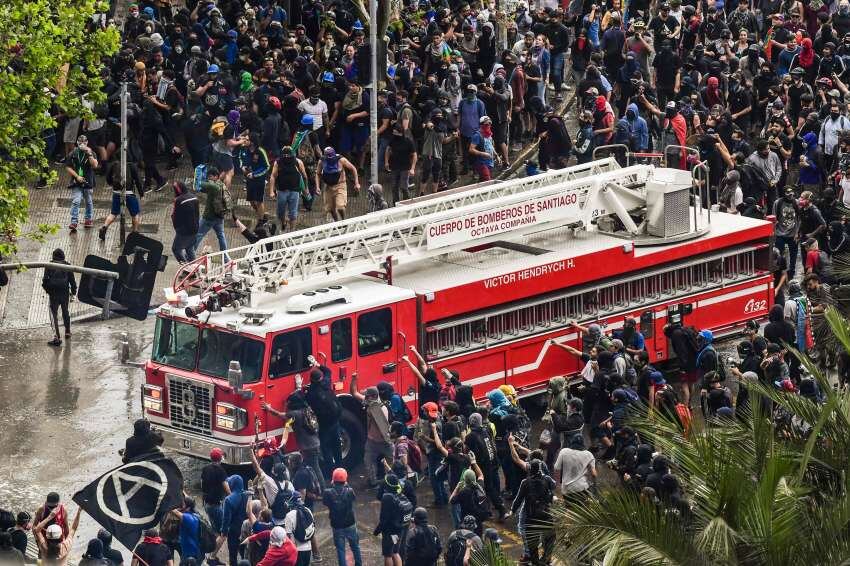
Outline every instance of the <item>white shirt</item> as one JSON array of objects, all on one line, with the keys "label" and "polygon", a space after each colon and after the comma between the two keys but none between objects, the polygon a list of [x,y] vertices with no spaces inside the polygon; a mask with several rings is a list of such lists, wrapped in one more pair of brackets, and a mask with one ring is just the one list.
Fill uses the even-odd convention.
[{"label": "white shirt", "polygon": [[[292,541],[296,546],[298,552],[311,550],[311,543],[309,540],[305,542],[300,542],[296,540],[293,533],[294,533],[297,521],[297,509],[293,509],[285,515],[284,526],[287,533]],[[312,514],[309,509],[305,508],[308,513]],[[315,521],[313,526],[315,529]]]},{"label": "white shirt", "polygon": [[564,448],[559,453],[554,466],[554,470],[561,473],[561,490],[562,494],[576,493],[588,490],[590,487],[590,480],[591,472],[594,468],[595,457],[592,453],[586,450],[575,450],[568,448]]},{"label": "white shirt", "polygon": [[840,187],[842,191],[842,203],[845,207],[850,208],[850,178],[842,176],[840,182]]},{"label": "white shirt", "polygon": [[595,373],[592,365],[594,360],[588,360],[583,368],[580,373],[582,377],[585,381],[589,383],[593,383],[595,377]]},{"label": "white shirt", "polygon": [[328,113],[328,106],[323,100],[319,99],[315,105],[311,104],[309,98],[299,103],[297,108],[303,112],[312,116],[313,116],[313,131],[317,130],[323,127],[323,115]]},{"label": "white shirt", "polygon": [[288,479],[280,482],[276,482],[276,480],[263,472],[262,479],[264,492],[269,505],[270,507],[275,499],[279,490],[278,487],[278,483],[285,490],[295,492],[294,486]]}]

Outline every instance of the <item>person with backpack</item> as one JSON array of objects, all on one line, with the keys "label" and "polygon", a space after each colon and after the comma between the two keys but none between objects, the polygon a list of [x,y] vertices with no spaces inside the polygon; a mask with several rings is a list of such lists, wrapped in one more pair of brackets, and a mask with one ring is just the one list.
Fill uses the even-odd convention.
[{"label": "person with backpack", "polygon": [[381,401],[378,389],[374,387],[368,387],[363,394],[357,390],[357,374],[353,373],[351,379],[349,391],[352,396],[364,405],[366,412],[367,434],[364,456],[364,463],[367,469],[367,480],[370,487],[377,486],[377,465],[379,460],[390,459],[394,456],[389,434],[390,425],[389,416],[389,410],[385,403]]},{"label": "person with backpack", "polygon": [[288,535],[286,529],[282,526],[276,526],[268,531],[263,531],[249,537],[249,541],[268,538],[269,543],[269,547],[264,557],[260,561],[256,566],[296,566],[298,557],[298,552],[296,546]]},{"label": "person with backpack", "polygon": [[403,564],[399,551],[401,541],[412,519],[413,507],[409,500],[402,493],[402,488],[396,475],[392,473],[385,474],[384,482],[387,487],[381,497],[381,504],[378,524],[373,531],[373,535],[382,537],[381,543],[384,566],[402,566]]},{"label": "person with backpack", "polygon": [[174,181],[173,186],[175,196],[172,207],[172,223],[175,233],[172,245],[172,252],[179,263],[183,263],[195,260],[195,249],[194,245],[199,227],[200,213],[199,203],[197,195],[188,189],[185,184],[179,181]]},{"label": "person with backpack", "polygon": [[[56,269],[46,268],[42,280],[42,287],[48,295],[51,320],[54,331],[54,339],[47,343],[52,346],[61,346],[62,342],[59,331],[58,318],[58,312],[61,307],[66,339],[71,337],[69,306],[70,301],[76,296],[77,290],[76,281],[73,272]],[[65,253],[61,248],[57,248],[52,252],[51,261],[58,264],[70,265],[65,259]]]},{"label": "person with backpack", "polygon": [[401,463],[403,467],[403,474],[398,477],[411,478],[415,484],[419,475],[423,470],[423,461],[422,450],[417,442],[411,439],[407,435],[407,429],[402,422],[394,421],[390,426],[390,435],[393,445],[393,464],[385,463],[388,472],[395,463]]},{"label": "person with backpack", "polygon": [[442,545],[437,528],[429,524],[427,510],[418,506],[413,512],[412,518],[413,524],[406,532],[400,553],[404,564],[408,566],[435,566],[442,552]]},{"label": "person with backpack", "polygon": [[282,231],[294,230],[298,215],[300,200],[304,191],[304,186],[309,178],[305,164],[302,160],[296,157],[291,146],[284,146],[281,151],[281,155],[273,164],[268,183],[268,191],[269,197],[276,199],[276,214],[281,227]]},{"label": "person with backpack", "polygon": [[331,373],[329,368],[319,365],[313,360],[309,384],[306,391],[305,398],[309,406],[313,411],[317,419],[323,468],[325,477],[329,477],[331,470],[342,466],[342,459],[340,441],[339,419],[342,409],[336,396],[331,389],[330,380]]},{"label": "person with backpack", "polygon": [[434,497],[434,506],[442,506],[448,504],[448,497],[445,486],[445,474],[437,474],[442,458],[442,453],[436,448],[435,437],[441,435],[442,424],[438,404],[430,402],[421,406],[419,412],[419,418],[416,424],[415,439],[426,456],[428,464],[428,475]]},{"label": "person with backpack", "polygon": [[[289,454],[289,464],[292,476],[292,483],[301,500],[308,509],[313,513],[315,501],[319,500],[325,487],[324,480],[319,469],[307,464],[303,458],[301,453],[296,453]],[[319,563],[322,559],[317,539],[314,537],[310,539],[311,544],[312,556],[315,561]]]},{"label": "person with backpack", "polygon": [[311,562],[313,554],[312,541],[314,538],[316,528],[313,513],[306,505],[296,491],[289,503],[290,509],[286,515],[284,522],[284,526],[286,530],[296,547],[297,553],[297,560],[294,566],[308,566]]},{"label": "person with backpack", "polygon": [[[305,465],[316,471],[320,470],[320,441],[318,433],[318,420],[307,402],[305,393],[297,388],[286,400],[286,413],[279,412],[266,403],[262,403],[262,408],[271,414],[287,422],[295,435],[299,451]],[[322,488],[324,487],[324,479],[322,476],[319,480]],[[282,444],[286,446],[286,439],[283,439]],[[288,434],[285,428],[284,435]]]},{"label": "person with backpack", "polygon": [[[225,185],[221,179],[221,172],[214,166],[210,166],[207,170],[207,181],[200,183],[200,189],[207,195],[205,208],[199,224],[198,231],[195,238],[193,254],[197,255],[197,251],[203,239],[210,229],[214,230],[217,238],[220,251],[228,250],[228,245],[224,231],[224,219],[227,213],[232,207],[232,203]],[[225,254],[225,261],[230,260]]]},{"label": "person with backpack", "polygon": [[502,499],[499,471],[499,462],[496,448],[490,428],[484,427],[483,418],[480,413],[472,413],[469,417],[469,432],[465,439],[465,443],[469,450],[474,455],[483,476],[485,490],[493,506],[498,511],[500,523],[504,518],[505,508]]},{"label": "person with backpack", "polygon": [[466,516],[462,520],[458,528],[451,532],[446,543],[446,550],[444,558],[445,566],[468,566],[472,553],[482,550],[484,546],[481,538],[476,532],[479,528],[478,523],[474,516]]},{"label": "person with backpack", "polygon": [[201,520],[195,509],[195,500],[189,496],[183,498],[183,506],[179,509],[174,509],[170,512],[179,520],[179,531],[178,548],[181,562],[185,561],[190,558],[194,558],[198,563],[202,563],[205,555],[202,545],[201,537],[202,533]]},{"label": "person with backpack", "polygon": [[[293,136],[291,147],[293,156],[302,162],[306,171],[314,171],[322,156],[322,151],[318,134],[314,129],[314,116],[306,114],[301,117],[298,130]],[[308,175],[304,179],[305,189],[302,193],[305,200],[305,207],[308,211],[312,209],[313,198],[319,191],[319,186],[315,182],[315,178]]]},{"label": "person with backpack", "polygon": [[726,376],[722,361],[713,345],[713,334],[710,330],[704,329],[699,332],[698,339],[699,350],[696,359],[696,365],[700,384],[703,389],[706,383],[706,377],[712,371],[720,382],[725,382]]},{"label": "person with backpack", "polygon": [[282,462],[275,463],[270,474],[265,472],[257,459],[256,453],[252,450],[252,464],[262,486],[267,501],[272,512],[272,521],[277,525],[282,525],[289,510],[289,503],[295,493],[295,489],[289,478],[289,474],[286,464]]},{"label": "person with backpack", "polygon": [[389,416],[390,422],[399,421],[406,425],[414,418],[402,397],[389,382],[381,381],[376,386],[378,390],[381,401],[387,404],[389,411]]},{"label": "person with backpack", "polygon": [[691,393],[690,389],[698,380],[698,374],[696,370],[696,362],[698,350],[695,332],[690,327],[686,327],[679,322],[675,322],[664,327],[664,334],[669,339],[679,365],[679,384],[681,400],[685,407],[689,407]]},{"label": "person with backpack", "polygon": [[519,490],[511,506],[511,511],[515,512],[522,506],[525,511],[527,523],[530,528],[525,531],[524,539],[530,551],[530,564],[534,566],[546,566],[550,564],[550,558],[554,541],[554,535],[551,530],[534,528],[536,526],[544,526],[551,523],[552,517],[550,509],[554,497],[555,481],[544,473],[544,463],[539,460],[532,460],[529,464],[528,477],[522,480]]},{"label": "person with backpack", "polygon": [[240,475],[232,475],[227,478],[230,494],[225,499],[223,505],[222,522],[216,547],[214,553],[217,554],[226,539],[230,566],[238,566],[238,552],[241,540],[240,535],[243,522],[247,517],[246,507],[251,494],[244,489],[244,481]]},{"label": "person with backpack", "polygon": [[95,187],[95,171],[100,165],[93,151],[88,145],[88,138],[84,135],[80,135],[77,139],[75,149],[67,156],[65,168],[72,180],[69,186],[72,192],[69,229],[72,234],[77,232],[80,202],[85,199],[85,211],[84,228],[92,228],[93,204],[92,193]]},{"label": "person with backpack", "polygon": [[488,496],[484,484],[485,478],[476,460],[474,453],[470,451],[469,456],[470,467],[463,471],[458,482],[449,498],[450,503],[457,506],[460,517],[473,516],[478,525],[474,530],[480,537],[483,522],[491,518],[490,508],[487,502]]},{"label": "person with backpack", "polygon": [[222,465],[224,453],[221,448],[215,447],[210,452],[210,463],[203,467],[201,471],[201,489],[205,512],[214,530],[220,533],[223,514],[222,503],[226,496],[230,494],[230,489],[227,479],[227,475]]},{"label": "person with backpack", "polygon": [[353,176],[353,186],[355,194],[359,194],[360,186],[357,168],[346,158],[338,154],[333,147],[327,146],[324,151],[322,158],[315,171],[315,180],[317,188],[325,184],[323,189],[325,212],[330,215],[335,221],[344,220],[348,201],[348,194],[346,170]]},{"label": "person with backpack", "polygon": [[490,181],[492,176],[492,171],[497,161],[500,161],[500,157],[496,154],[492,129],[492,120],[485,115],[480,118],[479,130],[472,134],[468,146],[469,159],[473,166],[475,173],[477,173],[479,182]]},{"label": "person with backpack", "polygon": [[346,541],[350,546],[354,561],[354,566],[362,566],[362,558],[360,549],[359,538],[354,510],[356,495],[353,489],[347,484],[348,474],[346,469],[339,467],[334,470],[331,477],[332,485],[323,491],[322,500],[329,512],[329,520],[333,534],[333,540],[336,551],[339,566],[347,566],[346,553]]}]

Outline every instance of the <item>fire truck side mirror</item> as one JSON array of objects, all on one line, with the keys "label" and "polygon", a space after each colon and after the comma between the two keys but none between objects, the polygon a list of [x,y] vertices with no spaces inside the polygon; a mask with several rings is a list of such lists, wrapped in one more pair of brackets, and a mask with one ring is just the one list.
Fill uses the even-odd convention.
[{"label": "fire truck side mirror", "polygon": [[235,392],[239,392],[241,390],[242,380],[243,375],[242,374],[241,365],[239,361],[232,361],[229,363],[228,376],[228,382],[231,387]]}]

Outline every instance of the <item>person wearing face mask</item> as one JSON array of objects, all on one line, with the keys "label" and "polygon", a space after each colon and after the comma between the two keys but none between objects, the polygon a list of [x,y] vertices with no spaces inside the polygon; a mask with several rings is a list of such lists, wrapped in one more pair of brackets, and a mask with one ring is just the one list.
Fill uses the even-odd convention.
[{"label": "person wearing face mask", "polygon": [[796,67],[791,71],[792,83],[787,89],[788,106],[787,111],[792,124],[798,124],[798,120],[801,116],[802,102],[803,95],[806,94],[813,97],[813,91],[811,85],[804,81],[804,77],[806,73],[804,69],[800,67]]},{"label": "person wearing face mask", "polygon": [[674,99],[675,93],[678,89],[681,77],[680,72],[682,66],[682,62],[679,56],[673,49],[673,45],[671,39],[665,39],[660,42],[661,47],[652,62],[659,106],[664,106],[668,100]]},{"label": "person wearing face mask", "polygon": [[841,0],[838,5],[838,9],[836,13],[832,14],[832,26],[836,34],[840,37],[845,37],[846,34],[850,34],[850,2],[847,0]]},{"label": "person wearing face mask", "polygon": [[824,171],[832,171],[837,165],[836,159],[839,133],[844,130],[850,129],[850,119],[840,113],[841,106],[837,103],[831,103],[829,109],[829,115],[823,123],[819,132],[818,141],[819,145],[823,148],[824,160]]},{"label": "person wearing face mask", "polygon": [[753,102],[751,92],[746,81],[740,73],[735,73],[731,78],[729,88],[728,102],[732,120],[743,131],[749,131],[751,120]]},{"label": "person wearing face mask", "polygon": [[313,85],[309,91],[309,97],[298,104],[297,108],[305,115],[309,115],[313,117],[313,130],[318,136],[320,146],[324,147],[326,143],[329,133],[328,106],[320,97],[320,87]]},{"label": "person wearing face mask", "polygon": [[479,129],[471,137],[469,141],[468,150],[473,169],[481,182],[491,180],[492,176],[492,170],[496,163],[500,158],[496,154],[494,141],[492,135],[492,121],[488,116],[484,115],[479,119]]},{"label": "person wearing face mask", "polygon": [[648,151],[649,145],[649,130],[646,120],[640,114],[637,104],[632,103],[628,105],[625,115],[625,118],[630,125],[630,129],[633,133],[634,140],[635,144],[634,151],[640,152],[644,152]]},{"label": "person wearing face mask", "polygon": [[458,110],[458,117],[461,140],[462,162],[461,176],[467,174],[473,161],[468,149],[470,145],[471,138],[477,133],[482,119],[486,114],[486,110],[484,104],[477,96],[478,88],[474,85],[467,85],[464,99],[459,103]]},{"label": "person wearing face mask", "polygon": [[823,164],[823,155],[817,143],[818,138],[817,134],[813,132],[809,132],[804,135],[802,139],[803,154],[800,157],[800,184],[804,191],[809,191],[819,197],[821,188],[825,178],[825,170]]}]

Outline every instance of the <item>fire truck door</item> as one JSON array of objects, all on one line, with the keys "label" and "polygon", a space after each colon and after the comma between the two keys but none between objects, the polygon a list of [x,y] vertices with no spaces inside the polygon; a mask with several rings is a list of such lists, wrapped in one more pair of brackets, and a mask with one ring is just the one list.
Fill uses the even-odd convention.
[{"label": "fire truck door", "polygon": [[318,327],[316,357],[319,362],[329,368],[331,372],[331,381],[333,389],[337,393],[347,391],[349,386],[351,376],[356,370],[353,346],[353,324],[351,315],[321,323]]},{"label": "fire truck door", "polygon": [[398,339],[396,332],[395,311],[395,306],[391,305],[360,313],[356,317],[356,344],[358,383],[362,388],[384,380],[396,386],[398,367],[397,349],[395,344]]}]

